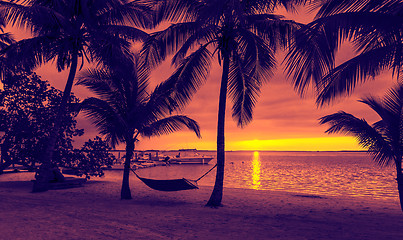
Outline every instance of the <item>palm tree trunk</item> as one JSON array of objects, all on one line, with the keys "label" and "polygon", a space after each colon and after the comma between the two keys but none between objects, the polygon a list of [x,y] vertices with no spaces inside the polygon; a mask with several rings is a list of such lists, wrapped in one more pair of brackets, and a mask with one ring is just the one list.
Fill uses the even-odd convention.
[{"label": "palm tree trunk", "polygon": [[41,192],[49,190],[49,178],[52,176],[51,171],[51,163],[57,140],[60,134],[63,117],[67,109],[67,105],[70,99],[70,96],[75,77],[77,71],[78,61],[78,50],[75,50],[72,56],[72,60],[68,77],[67,81],[60,104],[59,108],[57,111],[56,117],[54,121],[54,125],[50,132],[47,144],[41,159],[42,160],[42,164],[37,172],[36,176],[36,180],[33,187],[33,192]]},{"label": "palm tree trunk", "polygon": [[124,168],[122,184],[121,193],[121,199],[132,199],[131,192],[129,185],[130,164],[133,155],[134,149],[134,140],[132,139],[126,141],[126,155],[124,164]]},{"label": "palm tree trunk", "polygon": [[12,164],[12,161],[9,154],[9,150],[10,146],[9,139],[8,137],[5,137],[5,139],[1,145],[0,147],[1,151],[1,159],[0,170],[0,174],[3,173],[3,169],[4,170]]},{"label": "palm tree trunk", "polygon": [[402,163],[401,159],[403,158],[400,158],[399,160],[395,162],[396,166],[397,174],[397,180],[399,196],[401,209],[403,213],[403,178],[402,167]]},{"label": "palm tree trunk", "polygon": [[217,132],[217,170],[214,188],[209,200],[206,205],[207,206],[216,207],[221,205],[223,193],[224,170],[225,162],[225,116],[227,93],[228,82],[229,66],[229,57],[228,53],[224,55],[223,64],[223,70],[220,90],[219,103],[218,119]]}]

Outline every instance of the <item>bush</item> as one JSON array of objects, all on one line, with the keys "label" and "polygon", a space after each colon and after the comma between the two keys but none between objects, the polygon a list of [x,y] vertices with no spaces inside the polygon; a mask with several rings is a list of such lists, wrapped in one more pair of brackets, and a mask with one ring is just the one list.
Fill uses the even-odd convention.
[{"label": "bush", "polygon": [[115,156],[109,152],[111,149],[105,140],[97,136],[93,140],[89,140],[85,143],[81,149],[75,149],[71,154],[69,161],[65,162],[64,166],[73,169],[70,173],[79,176],[85,175],[88,179],[92,176],[104,176],[103,168],[110,168],[116,160]]},{"label": "bush", "polygon": [[[49,130],[53,126],[59,104],[63,94],[61,91],[49,86],[48,82],[42,79],[34,73],[20,73],[20,74],[9,76],[3,82],[3,89],[0,90],[0,131],[4,132],[2,148],[2,159],[5,167],[12,163],[21,164],[34,170],[36,165],[41,163],[41,155],[46,146],[49,134]],[[68,109],[63,117],[61,133],[58,139],[53,164],[56,165],[62,161],[64,155],[73,150],[72,141],[73,136],[80,136],[85,132],[81,129],[77,129],[75,117],[77,113],[73,108],[75,104],[78,104],[79,99],[72,95]]]}]

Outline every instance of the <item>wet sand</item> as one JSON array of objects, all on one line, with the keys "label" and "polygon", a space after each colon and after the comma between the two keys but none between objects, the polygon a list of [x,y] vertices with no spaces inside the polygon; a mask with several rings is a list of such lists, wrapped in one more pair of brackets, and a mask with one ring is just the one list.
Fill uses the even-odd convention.
[{"label": "wet sand", "polygon": [[120,200],[120,182],[107,177],[91,179],[84,187],[49,191],[42,193],[30,193],[32,185],[33,173],[0,174],[0,239],[178,239],[354,239],[403,239],[403,216],[397,200],[373,200],[367,197],[331,197],[303,195],[298,193],[275,191],[262,191],[243,189],[224,189],[224,207],[216,208],[203,207],[210,195],[212,187],[202,186],[198,189],[178,192],[161,192],[149,189],[136,178],[131,175],[132,200]]}]

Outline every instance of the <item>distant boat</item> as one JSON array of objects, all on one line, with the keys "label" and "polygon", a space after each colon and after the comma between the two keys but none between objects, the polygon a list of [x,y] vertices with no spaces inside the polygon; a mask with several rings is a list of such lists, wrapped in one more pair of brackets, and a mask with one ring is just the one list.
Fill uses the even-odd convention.
[{"label": "distant boat", "polygon": [[198,153],[196,149],[180,149],[176,155],[171,154],[165,155],[161,154],[163,151],[154,150],[140,151],[135,154],[135,161],[142,162],[164,162],[168,164],[208,164],[213,158],[213,157],[201,155]]},{"label": "distant boat", "polygon": [[174,164],[207,164],[214,158],[212,157],[199,156],[195,156],[193,157],[177,157],[169,159],[169,163]]},{"label": "distant boat", "polygon": [[213,158],[213,157],[201,155],[198,153],[196,149],[180,149],[178,154],[174,157],[169,159],[169,163],[174,164],[208,164]]}]

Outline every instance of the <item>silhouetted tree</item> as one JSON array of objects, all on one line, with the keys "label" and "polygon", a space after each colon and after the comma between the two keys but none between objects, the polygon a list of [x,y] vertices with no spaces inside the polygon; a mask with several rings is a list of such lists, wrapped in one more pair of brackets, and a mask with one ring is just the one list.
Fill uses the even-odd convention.
[{"label": "silhouetted tree", "polygon": [[213,192],[207,204],[209,206],[220,206],[222,201],[225,158],[225,114],[227,95],[231,97],[233,102],[232,115],[240,127],[247,125],[252,119],[253,112],[262,84],[270,78],[276,65],[275,53],[278,48],[288,46],[293,32],[301,26],[293,21],[284,20],[282,16],[273,13],[276,7],[283,6],[287,9],[293,9],[293,4],[303,2],[287,0],[282,1],[214,0],[207,1],[191,0],[165,1],[157,7],[157,20],[176,22],[165,30],[152,34],[152,38],[145,43],[144,52],[148,63],[155,64],[161,61],[170,53],[174,53],[173,62],[178,68],[169,81],[176,82],[178,103],[185,104],[204,81],[207,77],[212,59],[215,57],[222,66],[222,73],[220,89],[217,134],[217,173]]},{"label": "silhouetted tree", "polygon": [[141,62],[138,56],[135,56],[132,61],[123,60],[110,63],[108,68],[89,70],[82,74],[79,78],[78,84],[85,86],[96,94],[98,98],[88,98],[83,101],[81,107],[85,114],[91,119],[102,135],[104,134],[113,147],[120,143],[126,143],[126,155],[125,159],[121,193],[121,199],[132,199],[129,183],[130,163],[136,143],[142,137],[149,137],[172,133],[185,127],[195,132],[198,137],[200,137],[199,125],[193,120],[183,115],[171,115],[171,112],[177,109],[178,105],[171,96],[174,94],[170,82],[164,82],[158,85],[152,92],[148,92],[147,88],[149,81],[149,73],[143,62]]},{"label": "silhouetted tree", "polygon": [[337,113],[325,116],[320,119],[320,124],[330,124],[330,128],[325,132],[332,133],[336,133],[340,132],[355,136],[362,147],[368,149],[369,154],[373,156],[374,161],[383,166],[389,165],[393,162],[395,164],[397,177],[398,189],[401,208],[403,212],[403,175],[402,168],[403,146],[403,85],[401,84],[392,89],[386,94],[382,100],[372,97],[366,98],[360,101],[367,105],[378,114],[381,119],[370,126],[364,119],[360,119],[348,113],[341,111]]},{"label": "silhouetted tree", "polygon": [[[50,87],[47,81],[41,80],[39,76],[34,73],[21,73],[17,75],[9,75],[3,82],[3,88],[0,92],[0,130],[4,132],[1,155],[4,161],[0,169],[3,170],[11,164],[15,163],[24,165],[28,168],[35,169],[36,164],[42,163],[41,155],[45,149],[49,135],[49,130],[53,125],[63,93],[55,88]],[[56,156],[52,161],[52,165],[56,166],[60,164],[67,155],[65,153],[73,151],[72,138],[83,134],[83,130],[76,128],[76,122],[75,118],[76,114],[72,109],[74,104],[76,104],[80,101],[72,95],[70,100],[71,104],[68,107],[68,111],[62,116],[61,133],[56,143]]]},{"label": "silhouetted tree", "polygon": [[137,27],[146,27],[151,24],[150,15],[150,4],[146,1],[106,0],[55,0],[51,1],[33,0],[0,1],[1,10],[7,22],[30,30],[33,36],[32,38],[24,39],[8,48],[7,53],[10,57],[8,61],[13,61],[16,65],[21,64],[26,68],[33,68],[50,61],[54,61],[59,71],[70,69],[62,100],[58,109],[59,113],[54,125],[50,130],[49,141],[46,149],[43,153],[43,165],[33,191],[46,191],[48,187],[47,173],[53,154],[56,140],[59,134],[61,125],[61,117],[66,110],[71,91],[80,60],[82,66],[85,61],[92,62],[99,62],[112,57],[117,54],[123,55],[128,54],[131,46],[129,40],[142,40],[147,34],[138,28],[128,27],[127,22]]},{"label": "silhouetted tree", "polygon": [[106,141],[98,136],[96,136],[93,140],[89,139],[80,149],[74,149],[72,152],[64,153],[66,157],[62,163],[62,166],[66,167],[71,169],[71,173],[75,175],[80,176],[85,175],[87,179],[91,176],[96,176],[100,177],[104,175],[103,168],[106,167],[111,167],[116,160],[115,156],[110,153],[111,148]]},{"label": "silhouetted tree", "polygon": [[4,32],[3,29],[6,25],[4,21],[4,16],[0,14],[0,80],[4,79],[6,75],[8,75],[13,72],[17,72],[14,70],[19,66],[11,65],[7,60],[6,54],[2,51],[6,48],[11,44],[15,42],[14,41],[13,36],[9,33]]},{"label": "silhouetted tree", "polygon": [[[295,87],[302,93],[312,80],[317,87],[319,94],[316,102],[321,105],[330,101],[339,95],[351,93],[356,85],[374,77],[384,70],[391,70],[397,78],[403,79],[403,56],[402,52],[403,46],[403,2],[399,0],[350,0],[344,1],[334,0],[320,1],[322,0],[313,1],[319,10],[315,20],[300,31],[287,57],[287,66],[289,70],[289,74],[293,76]],[[351,40],[358,55],[336,66],[336,54],[343,40]]]}]

